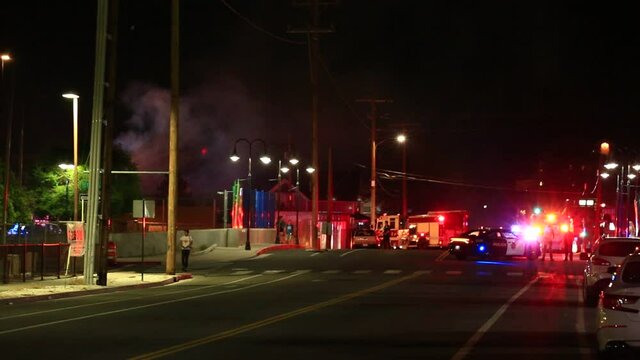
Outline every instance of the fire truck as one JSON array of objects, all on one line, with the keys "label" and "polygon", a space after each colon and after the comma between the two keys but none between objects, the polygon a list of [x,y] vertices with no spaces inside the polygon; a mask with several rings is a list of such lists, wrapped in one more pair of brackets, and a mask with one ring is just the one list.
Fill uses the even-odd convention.
[{"label": "fire truck", "polygon": [[407,233],[406,248],[412,248],[424,249],[432,247],[443,248],[448,247],[451,238],[468,230],[468,211],[464,210],[451,210],[447,211],[430,211],[425,214],[409,216],[407,220]]},{"label": "fire truck", "polygon": [[411,248],[424,249],[432,247],[443,248],[447,247],[451,238],[468,230],[468,211],[464,210],[451,210],[447,211],[430,211],[425,214],[419,215],[413,215],[408,217],[403,229],[399,215],[383,215],[378,218],[376,222],[376,232],[381,239],[385,223],[389,224],[391,231],[391,246],[395,249],[407,249]]}]

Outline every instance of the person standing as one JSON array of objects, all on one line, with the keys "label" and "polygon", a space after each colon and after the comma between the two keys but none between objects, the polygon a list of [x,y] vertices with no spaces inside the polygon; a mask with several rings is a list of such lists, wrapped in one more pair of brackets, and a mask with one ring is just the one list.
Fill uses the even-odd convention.
[{"label": "person standing", "polygon": [[573,253],[572,249],[573,245],[574,235],[572,231],[568,231],[564,233],[563,239],[564,257],[564,261],[573,261]]},{"label": "person standing", "polygon": [[183,235],[180,239],[180,243],[182,251],[182,270],[185,271],[188,269],[188,265],[190,253],[193,243],[193,239],[190,235],[188,229],[185,229]]},{"label": "person standing", "polygon": [[390,249],[391,247],[390,239],[391,237],[391,230],[389,225],[387,221],[385,221],[385,224],[383,229],[382,244],[382,248],[385,249]]},{"label": "person standing", "polygon": [[555,236],[555,234],[552,226],[550,225],[546,225],[544,230],[543,237],[543,244],[542,261],[544,261],[547,253],[549,254],[549,257],[550,261],[553,261],[553,244]]}]

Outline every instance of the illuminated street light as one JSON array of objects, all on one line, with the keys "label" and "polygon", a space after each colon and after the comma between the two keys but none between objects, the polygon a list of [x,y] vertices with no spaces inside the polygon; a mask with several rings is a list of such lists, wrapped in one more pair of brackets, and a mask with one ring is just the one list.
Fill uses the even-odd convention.
[{"label": "illuminated street light", "polygon": [[247,235],[245,246],[245,250],[251,250],[250,239],[251,223],[253,215],[252,192],[252,158],[253,154],[252,151],[253,144],[258,142],[262,144],[263,149],[263,153],[259,159],[265,164],[270,163],[271,159],[267,154],[266,150],[267,146],[263,139],[259,139],[249,140],[245,138],[240,138],[235,141],[232,155],[229,157],[233,162],[237,162],[240,158],[237,152],[237,147],[239,143],[245,143],[249,146],[248,167],[248,185],[249,203]]},{"label": "illuminated street light", "polygon": [[607,179],[610,175],[609,173],[604,172],[600,175],[603,179]]},{"label": "illuminated street light", "polygon": [[78,199],[79,195],[78,182],[78,107],[79,95],[72,93],[66,93],[61,96],[67,99],[71,99],[73,102],[73,134],[74,168],[73,179],[74,199],[74,203],[73,220],[76,221],[78,220]]},{"label": "illuminated street light", "polygon": [[[378,147],[388,139],[384,139],[378,142],[372,140],[371,163],[370,193],[370,225],[374,227],[376,220],[376,181],[377,169],[376,171],[377,163],[377,151]],[[404,144],[406,140],[406,136],[404,134],[400,134],[395,138],[398,143]],[[406,155],[403,151],[403,156]]]},{"label": "illuminated street light", "polygon": [[311,167],[313,166],[309,166],[306,168],[306,172],[310,174],[313,174],[315,172],[315,168]]},{"label": "illuminated street light", "polygon": [[620,165],[615,162],[612,161],[604,165],[604,166],[607,170],[611,170],[616,168]]},{"label": "illuminated street light", "polygon": [[0,54],[0,58],[2,66],[1,68],[2,74],[2,75],[4,74],[4,70],[5,62],[13,60],[11,56],[9,54],[3,53],[5,54]]}]

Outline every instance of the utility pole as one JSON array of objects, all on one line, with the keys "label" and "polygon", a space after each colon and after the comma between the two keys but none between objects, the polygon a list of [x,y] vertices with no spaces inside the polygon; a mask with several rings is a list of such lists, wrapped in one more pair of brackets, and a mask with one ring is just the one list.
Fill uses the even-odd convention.
[{"label": "utility pole", "polygon": [[317,72],[318,68],[319,46],[319,34],[334,32],[332,29],[323,29],[319,28],[319,9],[320,5],[331,5],[335,3],[331,2],[322,2],[318,0],[310,0],[305,2],[299,1],[294,1],[294,6],[304,6],[309,7],[311,24],[305,29],[289,30],[290,33],[303,33],[307,35],[309,59],[309,68],[311,91],[311,107],[312,129],[312,166],[315,170],[312,175],[312,212],[311,223],[312,235],[311,244],[314,249],[319,249],[318,228],[318,224],[319,176],[318,143],[318,79]]},{"label": "utility pole", "polygon": [[179,0],[172,0],[171,36],[171,106],[169,130],[169,173],[168,196],[167,250],[166,261],[166,274],[175,275],[176,224],[178,165],[178,134],[179,112]]},{"label": "utility pole", "polygon": [[369,118],[371,122],[371,132],[370,136],[371,140],[371,164],[370,187],[370,226],[375,230],[376,216],[376,176],[377,172],[376,165],[376,123],[378,115],[377,112],[377,104],[392,103],[394,100],[386,99],[375,99],[371,98],[369,99],[358,99],[357,102],[365,102],[370,104],[370,111]]},{"label": "utility pole", "polygon": [[[108,62],[106,71],[107,85],[105,103],[105,116],[103,154],[102,158],[103,164],[101,195],[101,209],[102,219],[99,246],[97,268],[97,285],[107,286],[108,281],[107,277],[108,271],[107,267],[108,245],[109,235],[110,231],[109,226],[109,221],[111,217],[111,195],[112,173],[112,147],[113,129],[115,117],[116,90],[117,44],[118,6],[119,0],[110,0],[109,4],[108,25],[107,29],[108,37],[108,46],[107,50]],[[77,188],[74,191],[74,221],[77,221],[77,199],[78,193]],[[76,177],[73,185],[77,187],[78,182]],[[73,169],[77,177],[77,166]],[[75,153],[77,157],[77,150]]]},{"label": "utility pole", "polygon": [[100,159],[103,119],[103,114],[105,79],[105,72],[108,12],[108,0],[97,0],[96,46],[94,78],[94,88],[92,118],[89,166],[89,179],[87,221],[84,261],[84,280],[86,285],[92,285],[95,266],[95,248],[98,217],[98,210],[100,182]]}]

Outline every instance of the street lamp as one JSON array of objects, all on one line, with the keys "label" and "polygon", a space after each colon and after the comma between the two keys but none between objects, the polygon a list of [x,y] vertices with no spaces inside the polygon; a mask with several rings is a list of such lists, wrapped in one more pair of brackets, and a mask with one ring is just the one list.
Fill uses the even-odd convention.
[{"label": "street lamp", "polygon": [[252,191],[252,147],[254,143],[261,143],[263,147],[263,152],[259,159],[265,164],[269,164],[271,161],[270,157],[267,155],[266,144],[262,139],[249,140],[245,138],[240,138],[235,141],[234,146],[233,152],[230,157],[233,162],[237,162],[240,158],[237,152],[237,145],[240,143],[245,143],[249,146],[248,169],[248,182],[249,204],[249,213],[246,242],[245,245],[245,250],[251,250],[250,241],[250,237],[251,223],[253,215],[252,198],[253,198]]},{"label": "street lamp", "polygon": [[[292,165],[296,166],[296,183],[295,187],[296,191],[295,193],[296,215],[295,235],[296,241],[296,245],[299,245],[299,194],[300,190],[299,183],[299,175],[300,167],[296,165],[300,162],[295,158],[289,160]],[[313,174],[316,169],[309,165],[304,170],[309,174]],[[285,167],[287,170],[283,172],[286,173],[291,169]],[[316,224],[312,224],[312,226],[316,226]]]},{"label": "street lamp", "polygon": [[74,200],[73,220],[76,221],[78,220],[78,198],[79,194],[78,183],[78,102],[79,96],[73,93],[66,93],[61,96],[67,99],[72,99],[73,103],[73,142],[74,160],[73,167],[74,165],[73,178]]},{"label": "street lamp", "polygon": [[[629,227],[629,210],[631,207],[632,196],[631,191],[632,186],[636,191],[635,202],[637,198],[637,185],[631,185],[631,182],[637,178],[637,174],[631,171],[640,172],[640,163],[626,164],[619,164],[614,161],[610,161],[603,165],[606,170],[599,175],[604,179],[610,177],[610,172],[616,171],[616,227],[615,232],[616,236],[625,236],[636,235],[638,226],[636,216],[634,216],[635,229],[635,234],[630,234]],[[619,172],[615,170],[619,168]]]},{"label": "street lamp", "polygon": [[13,58],[9,55],[11,54],[4,53],[2,54],[0,54],[1,68],[2,75],[3,77],[4,73],[5,62],[13,60],[11,59]]},{"label": "street lamp", "polygon": [[396,138],[398,143],[402,144],[402,171],[403,175],[402,182],[402,209],[401,213],[403,221],[406,222],[407,216],[407,175],[406,142],[407,138],[404,134],[399,134]]},{"label": "street lamp", "polygon": [[[388,139],[384,139],[378,142],[372,141],[371,162],[371,169],[370,190],[371,194],[370,207],[370,225],[375,227],[376,217],[376,177],[377,173],[376,166],[377,148]],[[395,139],[399,143],[405,144],[406,140],[406,136],[402,134],[398,134]],[[402,170],[406,173],[406,169]]]},{"label": "street lamp", "polygon": [[[13,113],[13,107],[15,92],[15,70],[12,74],[11,90],[9,104],[9,109],[7,118],[7,122],[5,146],[4,182],[3,189],[3,204],[2,229],[2,244],[6,243],[6,237],[7,235],[6,226],[8,214],[8,207],[10,187],[10,166],[11,144]],[[13,60],[9,54],[3,53],[5,54],[0,54],[0,60],[2,65],[1,70],[0,77],[3,81],[0,87],[0,93],[4,88],[4,70],[5,62]]]}]

